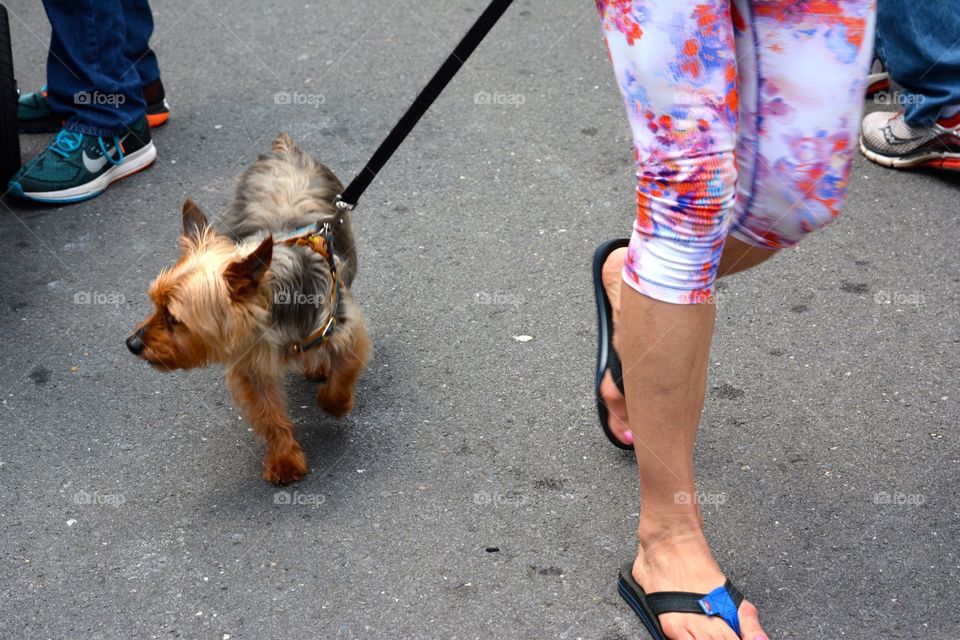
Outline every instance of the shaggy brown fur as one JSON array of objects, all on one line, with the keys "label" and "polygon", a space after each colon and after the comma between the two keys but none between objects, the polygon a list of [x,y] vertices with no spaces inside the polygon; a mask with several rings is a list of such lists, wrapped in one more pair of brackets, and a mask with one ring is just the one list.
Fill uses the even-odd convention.
[{"label": "shaggy brown fur", "polygon": [[[160,273],[148,290],[156,309],[127,341],[128,348],[159,370],[188,369],[214,363],[226,366],[227,381],[234,398],[266,445],[263,478],[277,485],[297,481],[309,471],[306,459],[294,436],[291,422],[286,413],[282,385],[285,374],[292,368],[321,383],[317,395],[318,405],[329,414],[339,418],[353,410],[357,380],[369,361],[371,346],[362,315],[349,289],[356,272],[356,258],[349,214],[337,211],[332,200],[343,188],[331,171],[300,149],[283,133],[274,141],[271,152],[260,157],[241,177],[233,200],[214,230],[197,205],[188,199],[183,206],[182,257],[173,267]],[[338,310],[328,309],[332,282],[328,260],[307,247],[275,243],[272,235],[331,220],[341,282],[341,303]],[[304,340],[322,324],[332,311],[337,313],[337,327],[322,346],[295,354],[290,346]]]}]

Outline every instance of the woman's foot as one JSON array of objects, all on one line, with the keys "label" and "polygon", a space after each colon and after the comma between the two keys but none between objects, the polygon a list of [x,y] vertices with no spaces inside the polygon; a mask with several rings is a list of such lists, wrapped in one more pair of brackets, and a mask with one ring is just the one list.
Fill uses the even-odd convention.
[{"label": "woman's foot", "polygon": [[[640,542],[632,573],[635,581],[649,594],[662,591],[684,591],[698,593],[708,593],[725,582],[725,577],[714,559],[701,529],[695,527],[686,533],[669,532],[653,534],[644,531],[645,527],[641,523]],[[659,616],[660,623],[666,636],[673,640],[739,640],[733,629],[720,618],[688,613],[667,613]],[[756,608],[745,599],[738,609],[741,631],[743,640],[769,640],[760,625]]]},{"label": "woman's foot", "polygon": [[[633,436],[628,421],[626,400],[614,381],[611,373],[608,369],[601,382],[600,395],[609,412],[609,426],[614,435],[619,441],[629,445],[633,445]],[[620,301],[620,288],[622,281],[622,270],[627,248],[615,249],[609,256],[602,267],[602,282],[613,311],[614,339],[614,344],[617,345],[617,335],[618,313]]]}]

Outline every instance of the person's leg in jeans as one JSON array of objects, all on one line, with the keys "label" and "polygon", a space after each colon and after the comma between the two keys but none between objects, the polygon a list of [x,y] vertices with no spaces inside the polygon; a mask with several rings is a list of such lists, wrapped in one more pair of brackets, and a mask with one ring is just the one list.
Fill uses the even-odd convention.
[{"label": "person's leg in jeans", "polygon": [[877,17],[877,52],[884,61],[891,79],[904,89],[895,95],[901,113],[875,112],[863,120],[862,150],[869,159],[884,165],[899,168],[927,166],[960,170],[960,51],[956,41],[960,31],[960,7],[950,3],[910,2],[906,0],[879,0]]},{"label": "person's leg in jeans", "polygon": [[156,156],[146,119],[146,105],[137,66],[129,61],[125,51],[127,32],[122,0],[43,0],[52,29],[48,63],[47,99],[53,111],[65,118],[64,128],[56,135],[49,147],[24,166],[10,181],[8,192],[16,196],[36,201],[61,204],[80,201],[99,195],[112,183],[151,165]]},{"label": "person's leg in jeans", "polygon": [[[121,46],[126,59],[120,78],[126,91],[131,91],[137,75],[141,84],[149,125],[155,127],[163,124],[170,118],[156,55],[148,44],[153,31],[153,17],[148,0],[121,0],[122,16],[114,8],[105,3],[99,8],[109,10],[107,26],[114,29],[119,21],[125,28]],[[65,106],[73,108],[74,96],[69,93],[71,80],[79,82],[82,74],[64,61],[71,60],[69,43],[77,44],[77,38],[62,29],[64,20],[73,18],[62,13],[60,4],[48,3],[48,13],[55,24],[54,37],[58,40],[50,47],[48,73],[61,88],[59,98],[52,104],[45,90],[21,95],[18,108],[18,119],[21,132],[32,133],[56,132],[69,114],[57,111]],[[109,54],[119,62],[111,46],[103,50],[113,52]],[[88,78],[82,83],[89,87],[94,81]],[[133,105],[124,93],[124,104]],[[77,5],[74,10],[84,10],[83,5]],[[116,65],[110,70],[116,74]],[[89,88],[80,90],[90,93]],[[83,37],[89,37],[89,31]]]},{"label": "person's leg in jeans", "polygon": [[143,97],[142,84],[137,68],[128,61],[126,41],[128,30],[125,18],[123,0],[44,0],[44,6],[52,27],[52,33],[47,65],[47,85],[48,99],[55,112],[65,115],[68,129],[103,137],[118,135],[145,114],[146,104]]},{"label": "person's leg in jeans", "polygon": [[153,16],[148,0],[123,0],[124,17],[127,29],[124,51],[129,64],[135,68],[142,84],[149,126],[156,127],[166,123],[169,118],[170,110],[165,98],[165,91],[160,76],[160,70],[156,55],[149,44],[154,28]]},{"label": "person's leg in jeans", "polygon": [[124,53],[129,64],[134,66],[142,85],[146,86],[160,78],[160,71],[156,55],[149,44],[154,28],[153,16],[148,0],[122,0],[126,35],[124,43]]},{"label": "person's leg in jeans", "polygon": [[901,99],[905,112],[905,120],[911,127],[928,127],[938,119],[953,115],[960,110],[960,50],[957,46],[957,39],[960,35],[960,7],[948,4],[910,2],[906,0],[879,0],[877,10],[877,31],[878,53],[885,63],[892,80],[902,87]]},{"label": "person's leg in jeans", "polygon": [[[707,364],[715,314],[712,296],[714,279],[763,262],[776,251],[835,218],[846,189],[870,53],[871,2],[824,3],[817,15],[790,0],[749,3],[737,1],[732,16],[725,1],[635,0],[600,4],[613,65],[627,104],[637,150],[639,213],[629,251],[611,254],[603,278],[615,310],[615,344],[623,362],[627,406],[621,417],[633,432],[641,484],[639,547],[632,574],[647,592],[676,590],[707,593],[725,580],[704,537],[698,504],[676,497],[695,495],[693,448],[705,392]],[[673,613],[659,616],[669,638],[736,638],[736,634],[721,621],[694,614]],[[739,609],[743,639],[765,638],[752,603],[744,602]],[[819,86],[832,100],[809,100],[809,86]],[[739,101],[743,136],[735,140]],[[734,164],[734,147],[740,162],[738,181]],[[611,278],[623,266],[622,280]]]}]

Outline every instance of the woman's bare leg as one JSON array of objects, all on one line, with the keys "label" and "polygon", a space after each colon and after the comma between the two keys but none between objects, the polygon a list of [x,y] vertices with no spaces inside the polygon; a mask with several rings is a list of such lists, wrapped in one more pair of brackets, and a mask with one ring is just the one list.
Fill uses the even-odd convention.
[{"label": "woman's bare leg", "polygon": [[[624,286],[620,292],[619,354],[623,363],[626,390],[640,478],[642,507],[638,534],[639,546],[633,574],[646,591],[681,590],[706,593],[724,583],[724,576],[711,554],[702,527],[694,476],[694,446],[706,389],[707,367],[716,310],[713,304],[676,305],[655,300]],[[676,613],[659,616],[665,632],[671,638],[693,637],[735,640],[737,636],[724,621],[695,614]],[[743,638],[765,638],[753,605],[745,601],[739,609]]]},{"label": "woman's bare leg", "polygon": [[[610,428],[624,442],[634,442],[641,482],[641,514],[638,552],[633,575],[649,592],[676,589],[679,584],[692,591],[708,592],[724,581],[723,574],[714,559],[703,533],[699,507],[691,497],[696,495],[693,461],[695,438],[705,395],[707,365],[715,315],[714,304],[675,305],[653,300],[622,285],[622,268],[626,249],[614,251],[603,266],[603,283],[614,310],[614,344],[622,360],[628,396],[635,400],[629,405],[607,372],[600,391],[610,410]],[[673,638],[714,634],[718,637],[735,637],[725,623],[687,614],[666,614],[660,619],[666,633]],[[755,247],[728,237],[718,272],[719,276],[734,274],[762,263],[776,252]],[[739,609],[744,639],[765,638],[754,606],[746,601]],[[627,415],[633,416],[633,429]]]},{"label": "woman's bare leg", "polygon": [[[718,277],[731,275],[753,267],[767,260],[777,253],[776,251],[752,246],[733,237],[728,237],[726,241],[718,270]],[[634,435],[630,427],[626,401],[613,379],[612,374],[608,371],[602,379],[600,393],[603,400],[609,411],[609,425],[616,438],[622,442],[632,445]],[[602,271],[603,284],[613,310],[614,340],[616,346],[618,339],[620,296],[623,264],[626,254],[626,248],[613,251],[604,264]]]},{"label": "woman's bare leg", "polygon": [[[627,401],[610,421],[612,430],[631,430],[639,468],[642,501],[638,551],[632,573],[644,590],[709,591],[724,581],[705,539],[695,495],[693,450],[705,392],[708,357],[716,309],[709,297],[714,278],[750,268],[773,255],[727,236],[731,231],[755,245],[787,247],[835,218],[845,195],[863,93],[856,79],[863,76],[869,58],[870,35],[848,40],[839,55],[832,31],[838,23],[855,25],[857,34],[872,34],[871,0],[846,2],[843,17],[811,6],[797,12],[787,11],[789,2],[760,3],[738,0],[598,1],[606,43],[631,124],[637,164],[637,216],[624,275],[629,287],[619,282],[623,253],[603,271],[608,291],[617,282],[614,343],[623,364]],[[659,616],[667,636],[674,640],[735,640],[737,634],[723,622],[697,614],[673,613]],[[812,82],[836,99],[794,106],[783,96],[775,115],[759,81],[763,77],[797,89]],[[743,639],[765,638],[752,604],[745,601],[739,609]],[[795,38],[795,30],[823,24],[816,37]],[[601,384],[601,393],[607,398],[611,384]],[[812,22],[807,14],[823,12]],[[755,46],[775,40],[775,46]]]}]

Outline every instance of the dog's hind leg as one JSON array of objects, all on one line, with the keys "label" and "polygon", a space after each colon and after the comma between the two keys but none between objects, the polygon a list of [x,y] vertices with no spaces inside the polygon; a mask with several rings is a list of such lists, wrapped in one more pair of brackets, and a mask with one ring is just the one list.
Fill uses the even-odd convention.
[{"label": "dog's hind leg", "polygon": [[274,484],[285,484],[299,480],[309,471],[304,454],[293,434],[292,424],[285,410],[285,400],[282,390],[282,376],[268,376],[261,372],[245,368],[241,366],[232,367],[227,373],[227,381],[235,399],[246,415],[254,430],[266,443],[266,454],[263,461],[263,478]]},{"label": "dog's hind leg", "polygon": [[362,323],[358,321],[352,328],[353,333],[349,348],[339,348],[331,357],[326,383],[320,386],[317,393],[317,402],[325,412],[335,417],[343,417],[354,408],[356,384],[370,358],[371,342]]}]

